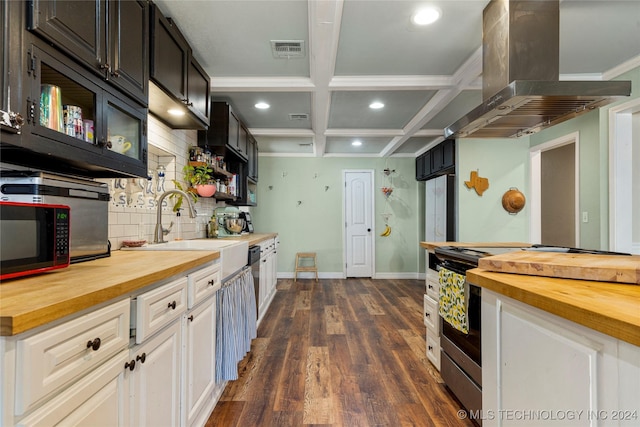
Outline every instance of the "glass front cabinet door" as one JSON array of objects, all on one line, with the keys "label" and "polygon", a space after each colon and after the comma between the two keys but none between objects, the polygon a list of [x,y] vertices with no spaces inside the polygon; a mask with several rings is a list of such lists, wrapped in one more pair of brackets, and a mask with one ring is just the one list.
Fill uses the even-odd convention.
[{"label": "glass front cabinet door", "polygon": [[26,94],[27,121],[20,144],[24,150],[21,156],[31,156],[21,162],[29,161],[29,166],[39,166],[46,169],[97,177],[136,176],[147,177],[147,142],[146,137],[147,109],[111,87],[99,78],[90,73],[60,52],[44,43],[33,42],[27,52]]}]

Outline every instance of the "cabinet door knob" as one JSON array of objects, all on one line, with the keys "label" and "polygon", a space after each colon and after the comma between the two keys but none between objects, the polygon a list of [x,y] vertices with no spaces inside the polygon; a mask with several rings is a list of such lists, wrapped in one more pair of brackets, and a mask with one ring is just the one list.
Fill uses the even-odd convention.
[{"label": "cabinet door knob", "polygon": [[146,353],[142,353],[142,355],[138,355],[136,358],[136,361],[141,361],[139,362],[144,363],[146,359]]},{"label": "cabinet door knob", "polygon": [[170,308],[174,310],[175,310],[176,306],[176,301],[171,301],[173,302],[168,303],[168,308]]},{"label": "cabinet door knob", "polygon": [[192,322],[194,319],[193,315],[190,315],[188,318],[188,320]]},{"label": "cabinet door knob", "polygon": [[128,370],[133,371],[135,368],[136,361],[132,359],[130,362],[126,362],[125,365],[125,369],[130,369]]},{"label": "cabinet door knob", "polygon": [[94,351],[96,351],[100,348],[101,342],[100,338],[96,338],[92,341],[88,341],[87,346],[85,347],[90,348]]}]

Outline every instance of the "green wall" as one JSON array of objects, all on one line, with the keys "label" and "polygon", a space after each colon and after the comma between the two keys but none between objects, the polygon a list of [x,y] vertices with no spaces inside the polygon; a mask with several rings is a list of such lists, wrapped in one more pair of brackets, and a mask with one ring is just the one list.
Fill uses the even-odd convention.
[{"label": "green wall", "polygon": [[531,147],[551,141],[574,132],[579,132],[579,212],[589,211],[589,223],[580,223],[580,246],[585,248],[608,249],[609,243],[609,109],[615,106],[640,96],[640,68],[636,68],[617,77],[613,80],[632,80],[632,93],[630,97],[550,128],[530,136]]},{"label": "green wall", "polygon": [[[502,195],[512,187],[518,188],[527,197],[529,192],[528,183],[529,170],[528,169],[529,143],[528,136],[516,139],[480,139],[466,138],[457,140],[456,188],[458,200],[458,240],[468,242],[529,241],[529,210],[527,204],[522,211],[515,215],[510,214],[502,208]],[[472,171],[477,171],[479,176],[489,179],[489,188],[480,196],[472,189],[467,188],[464,182],[469,180]]]},{"label": "green wall", "polygon": [[[318,271],[330,277],[340,277],[344,270],[343,236],[343,170],[374,170],[375,224],[375,269],[377,277],[414,277],[423,263],[420,259],[424,254],[419,248],[419,242],[424,234],[423,217],[424,201],[420,201],[420,188],[425,189],[415,179],[415,159],[402,157],[378,158],[343,158],[339,157],[303,158],[261,156],[257,194],[258,206],[251,209],[252,219],[256,232],[277,232],[281,240],[278,255],[278,271],[282,273],[294,272],[295,252],[314,251],[318,254]],[[387,200],[379,188],[388,185],[388,178],[381,172],[387,167],[396,171],[393,177],[394,192]],[[379,237],[385,226],[381,215],[385,210],[392,215],[389,222],[393,230],[389,237]]]}]

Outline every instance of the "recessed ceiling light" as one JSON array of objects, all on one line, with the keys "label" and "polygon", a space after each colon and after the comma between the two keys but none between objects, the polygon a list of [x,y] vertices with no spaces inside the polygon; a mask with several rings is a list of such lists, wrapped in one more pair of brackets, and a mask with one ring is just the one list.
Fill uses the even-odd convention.
[{"label": "recessed ceiling light", "polygon": [[355,140],[350,144],[353,146],[361,146],[362,144],[363,143],[359,140]]},{"label": "recessed ceiling light", "polygon": [[262,109],[266,109],[270,108],[270,105],[268,103],[264,102],[259,102],[255,104],[255,108]]},{"label": "recessed ceiling light", "polygon": [[376,101],[374,102],[372,102],[369,106],[369,108],[374,109],[380,109],[384,107],[384,105],[382,102]]},{"label": "recessed ceiling light", "polygon": [[436,7],[427,7],[417,11],[412,17],[412,22],[416,25],[422,26],[431,24],[438,20],[441,17],[442,13],[440,9]]},{"label": "recessed ceiling light", "polygon": [[185,115],[185,111],[181,109],[170,109],[166,111],[171,115],[176,116],[183,116]]}]

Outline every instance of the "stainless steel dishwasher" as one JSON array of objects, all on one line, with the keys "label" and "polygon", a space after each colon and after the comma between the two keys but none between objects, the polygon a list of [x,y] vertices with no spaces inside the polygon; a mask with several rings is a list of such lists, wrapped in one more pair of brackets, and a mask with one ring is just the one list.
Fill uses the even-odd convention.
[{"label": "stainless steel dishwasher", "polygon": [[[251,268],[254,281],[254,285],[256,302],[256,306],[259,307],[260,274],[260,249],[261,249],[259,245],[256,245],[249,247],[248,258],[248,264]],[[258,318],[258,314],[259,310],[256,308],[256,318]]]}]

